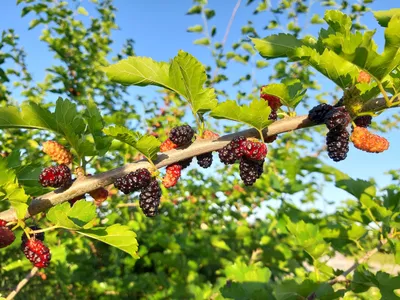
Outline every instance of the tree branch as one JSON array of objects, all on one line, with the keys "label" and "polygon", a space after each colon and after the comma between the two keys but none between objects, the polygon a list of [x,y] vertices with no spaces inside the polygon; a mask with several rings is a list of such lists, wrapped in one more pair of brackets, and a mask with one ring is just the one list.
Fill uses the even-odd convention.
[{"label": "tree branch", "polygon": [[6,300],[9,300],[14,299],[14,298],[16,295],[28,282],[38,271],[39,270],[37,267],[33,267],[31,270],[24,279],[20,281],[12,292],[7,296]]},{"label": "tree branch", "polygon": [[[136,170],[140,168],[149,168],[152,166],[145,160],[141,160],[106,172],[92,176],[80,181],[75,181],[68,189],[58,189],[54,191],[40,196],[32,200],[28,208],[28,212],[25,219],[44,211],[54,206],[101,187],[113,184],[116,179]],[[188,158],[196,156],[205,153],[218,150],[225,146],[234,138],[238,136],[255,137],[259,137],[259,133],[254,129],[250,129],[223,136],[215,140],[202,140],[196,141],[188,147],[183,149],[177,149],[159,154],[155,164],[158,169]],[[308,127],[315,126],[305,115],[301,116],[287,118],[276,121],[267,128],[263,132],[265,138],[269,136]],[[0,213],[0,218],[8,222],[17,220],[17,216],[15,210],[11,208]],[[370,103],[374,103],[374,107],[381,108],[385,102],[384,99],[375,99]],[[365,105],[370,105],[369,102]]]},{"label": "tree branch", "polygon": [[362,257],[358,260],[354,262],[354,264],[340,275],[333,279],[329,281],[329,285],[333,285],[339,282],[345,282],[347,281],[346,276],[353,272],[359,265],[364,263],[368,261],[370,257],[377,253],[388,241],[388,239],[383,239],[385,240],[381,240],[377,247],[369,251]]}]

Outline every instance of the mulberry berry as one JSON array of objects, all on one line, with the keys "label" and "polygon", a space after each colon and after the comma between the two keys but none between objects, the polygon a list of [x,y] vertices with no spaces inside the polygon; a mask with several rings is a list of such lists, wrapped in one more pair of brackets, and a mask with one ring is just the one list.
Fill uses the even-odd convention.
[{"label": "mulberry berry", "polygon": [[358,117],[354,120],[355,124],[359,127],[363,127],[365,128],[370,126],[372,121],[372,116],[364,115],[366,116],[362,116]]},{"label": "mulberry berry", "polygon": [[6,226],[7,222],[7,221],[0,219],[0,227],[2,227]]},{"label": "mulberry berry", "polygon": [[209,168],[212,164],[213,157],[212,152],[208,152],[197,156],[197,162],[200,167],[205,168]]},{"label": "mulberry berry", "polygon": [[271,143],[275,141],[277,139],[278,135],[276,133],[275,135],[269,136],[264,139],[265,143]]},{"label": "mulberry berry", "polygon": [[219,138],[219,134],[215,133],[214,132],[209,130],[205,130],[203,133],[203,139],[215,139]]},{"label": "mulberry berry", "polygon": [[254,160],[263,160],[265,157],[268,151],[266,144],[261,142],[249,140],[246,140],[243,144],[243,154],[246,158]]},{"label": "mulberry berry", "polygon": [[181,175],[182,166],[181,165],[176,163],[177,164],[174,164],[167,166],[166,170],[166,174],[163,179],[162,182],[164,186],[164,187],[168,188],[172,187],[176,185]]},{"label": "mulberry berry", "polygon": [[157,215],[158,213],[158,207],[160,203],[161,193],[162,195],[161,189],[157,181],[153,179],[148,186],[142,189],[139,198],[139,204],[144,214],[148,217],[153,217]]},{"label": "mulberry berry", "polygon": [[44,187],[48,187],[48,186],[56,188],[60,187],[64,187],[71,184],[72,181],[71,176],[71,172],[67,165],[62,164],[60,165],[54,166],[46,168],[42,171],[39,177],[40,184]]},{"label": "mulberry berry", "polygon": [[333,161],[337,162],[345,159],[349,150],[349,134],[346,129],[333,129],[328,132],[326,140],[328,155]]},{"label": "mulberry berry", "polygon": [[[30,238],[33,239],[39,240],[43,242],[45,239],[45,233],[43,232],[39,232],[41,233],[34,233],[30,234]],[[28,240],[28,238],[27,236],[24,232],[21,237],[21,240],[23,247]],[[34,231],[41,230],[41,228],[37,226],[30,226],[29,228]]]},{"label": "mulberry berry", "polygon": [[183,126],[179,126],[172,129],[171,130],[169,134],[169,139],[174,143],[180,147],[180,146],[184,146],[190,144],[195,133],[193,129],[188,125],[181,125]]},{"label": "mulberry berry", "polygon": [[281,106],[282,105],[279,97],[277,97],[273,95],[267,94],[262,92],[263,87],[265,87],[264,85],[261,89],[260,93],[260,97],[266,101],[268,102],[268,104],[272,109],[273,110],[278,110]]},{"label": "mulberry berry", "polygon": [[128,194],[138,190],[145,187],[149,184],[151,180],[151,176],[150,172],[146,169],[145,168],[141,168],[124,176],[116,179],[115,183],[114,181],[114,186],[125,194]]},{"label": "mulberry berry", "polygon": [[176,149],[178,146],[169,139],[165,140],[160,146],[160,152],[164,152],[174,149]]},{"label": "mulberry berry", "polygon": [[344,97],[343,97],[340,99],[339,100],[334,106],[335,107],[339,107],[344,106]]},{"label": "mulberry berry", "polygon": [[247,139],[243,136],[238,136],[240,137],[235,137],[230,143],[218,151],[220,161],[226,165],[232,164],[236,162],[243,154],[243,145],[246,140]]},{"label": "mulberry berry", "polygon": [[43,152],[50,156],[52,160],[58,163],[59,164],[68,164],[72,163],[73,157],[69,150],[68,150],[63,146],[55,141],[46,141],[43,145]]},{"label": "mulberry berry", "polygon": [[356,148],[367,152],[374,153],[379,153],[384,151],[389,148],[389,142],[384,138],[374,134],[368,131],[368,129],[361,127],[355,127],[353,132],[351,136],[351,140]]},{"label": "mulberry berry", "polygon": [[276,121],[278,118],[277,112],[276,110],[272,110],[268,118],[270,120]]},{"label": "mulberry berry", "polygon": [[188,167],[191,163],[193,159],[193,157],[190,157],[186,159],[178,162],[178,165],[179,163],[182,167],[182,169],[184,169]]},{"label": "mulberry berry", "polygon": [[5,226],[0,226],[0,248],[4,248],[10,245],[14,242],[15,238],[14,232],[7,227]]},{"label": "mulberry berry", "polygon": [[370,83],[371,77],[371,75],[364,71],[360,71],[359,76],[358,74],[357,82],[360,83]]},{"label": "mulberry berry", "polygon": [[94,199],[94,203],[98,206],[99,206],[107,199],[109,194],[108,190],[103,187],[101,187],[89,192],[90,196]]},{"label": "mulberry berry", "polygon": [[333,109],[333,106],[323,103],[312,108],[309,112],[308,118],[313,122],[316,124],[320,124],[324,123],[327,113]]},{"label": "mulberry berry", "polygon": [[260,178],[263,172],[263,167],[264,159],[259,161],[250,160],[244,157],[242,157],[239,164],[240,176],[246,186],[250,186],[254,184],[257,179]]},{"label": "mulberry berry", "polygon": [[49,248],[44,245],[43,242],[37,239],[32,238],[22,245],[23,251],[28,260],[35,266],[39,268],[44,268],[49,266],[51,258],[51,254]]},{"label": "mulberry berry", "polygon": [[346,111],[345,107],[338,107],[329,111],[326,115],[325,119],[325,123],[327,127],[329,130],[334,129],[344,129],[351,122],[351,118],[349,113]]}]

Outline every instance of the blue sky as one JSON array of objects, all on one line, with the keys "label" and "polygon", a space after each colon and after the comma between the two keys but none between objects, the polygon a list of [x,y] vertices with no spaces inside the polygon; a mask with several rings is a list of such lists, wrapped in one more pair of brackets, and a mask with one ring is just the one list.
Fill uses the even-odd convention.
[{"label": "blue sky", "polygon": [[[168,60],[175,56],[180,48],[192,54],[205,64],[211,64],[211,58],[209,50],[205,47],[193,45],[193,40],[202,36],[186,32],[187,27],[203,23],[199,15],[187,16],[186,12],[192,5],[192,1],[185,0],[175,1],[158,0],[148,1],[140,1],[116,0],[115,5],[118,10],[116,17],[120,30],[114,31],[113,37],[115,53],[119,51],[126,39],[131,38],[135,40],[135,50],[137,55],[144,56],[149,56],[156,60]],[[28,32],[29,23],[33,16],[20,18],[21,7],[17,7],[14,0],[3,0],[0,15],[0,31],[12,27],[20,37],[20,41],[28,54],[27,62],[28,68],[33,74],[35,80],[42,81],[45,75],[45,68],[53,63],[47,49],[47,45],[38,40],[43,27],[39,26]],[[388,176],[383,176],[384,172],[390,169],[400,169],[398,154],[400,152],[399,131],[394,131],[384,135],[391,143],[389,150],[381,154],[370,154],[361,152],[351,147],[347,160],[339,163],[331,163],[354,178],[368,179],[373,176],[381,186],[388,183]],[[273,18],[270,14],[262,13],[255,16],[251,13],[257,5],[257,0],[250,7],[244,6],[247,1],[243,0],[231,29],[226,45],[229,51],[232,44],[240,38],[240,28],[250,20],[263,36],[280,31],[268,32],[262,29]],[[210,22],[210,27],[215,24],[218,30],[214,41],[221,41],[233,8],[237,1],[219,0],[209,0],[209,7],[216,10],[216,15]],[[232,63],[229,67],[229,74],[233,82],[250,71],[248,66]],[[393,1],[378,0],[370,6],[373,10],[382,10],[394,7]],[[255,73],[259,83],[267,84],[270,68]],[[370,12],[362,20],[371,30],[379,26]],[[152,95],[152,88],[131,88],[132,94]],[[383,46],[383,32],[380,28],[375,36],[381,50]],[[323,8],[317,4],[313,4],[309,18],[315,13],[323,13]],[[333,85],[325,78],[321,78],[320,84],[327,90],[333,89]],[[89,16],[95,13],[89,1],[83,0],[82,4],[89,12]],[[329,188],[326,192],[336,197],[343,196],[337,189]],[[319,26],[308,27],[304,33],[317,34]],[[241,90],[251,92],[251,87],[245,84],[240,86]],[[304,25],[304,18],[300,18],[300,25]],[[276,5],[276,1],[272,0],[272,6]],[[231,96],[235,95],[233,88]],[[400,112],[397,108],[393,112]],[[79,16],[84,19],[89,17]]]}]

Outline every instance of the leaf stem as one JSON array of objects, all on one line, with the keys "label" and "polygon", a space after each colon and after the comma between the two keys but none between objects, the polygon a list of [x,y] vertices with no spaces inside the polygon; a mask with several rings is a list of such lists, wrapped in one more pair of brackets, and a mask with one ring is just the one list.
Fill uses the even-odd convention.
[{"label": "leaf stem", "polygon": [[386,92],[383,87],[381,82],[377,79],[375,77],[375,79],[380,90],[385,100],[387,108],[388,107],[390,107],[391,102]]},{"label": "leaf stem", "polygon": [[264,138],[264,136],[262,130],[257,129],[257,131],[258,131],[260,135],[260,139],[261,139],[263,143],[265,143]]},{"label": "leaf stem", "polygon": [[61,227],[57,225],[53,225],[55,226],[48,227],[44,229],[37,230],[33,230],[29,233],[32,234],[36,234],[52,230],[60,228]]}]

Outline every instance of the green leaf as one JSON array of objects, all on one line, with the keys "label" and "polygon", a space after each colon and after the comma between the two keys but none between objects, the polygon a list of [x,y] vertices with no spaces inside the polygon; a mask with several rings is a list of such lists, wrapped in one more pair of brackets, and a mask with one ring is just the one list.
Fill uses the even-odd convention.
[{"label": "green leaf", "polygon": [[352,23],[351,18],[342,12],[337,10],[327,10],[324,15],[324,19],[334,32],[339,32],[344,34],[345,33],[350,32],[352,25]]},{"label": "green leaf", "polygon": [[229,246],[228,246],[224,240],[220,239],[219,239],[216,237],[211,240],[211,244],[213,247],[228,251],[230,251],[231,250]]},{"label": "green leaf", "polygon": [[284,83],[274,84],[270,84],[263,87],[261,92],[267,94],[273,95],[281,99],[281,103],[289,107],[295,108],[300,102],[306,93],[306,89],[304,89],[302,84],[301,84],[300,80],[293,80]]},{"label": "green leaf", "polygon": [[204,66],[196,59],[192,55],[180,50],[178,54],[170,64],[164,62],[158,63],[149,58],[139,57],[131,57],[110,66],[102,68],[106,73],[110,80],[127,85],[129,84],[141,86],[154,85],[166,88],[175,92],[184,97],[191,105],[194,113],[203,113],[212,109],[217,103],[214,89],[203,87],[207,79]]},{"label": "green leaf", "polygon": [[400,287],[400,276],[391,276],[390,274],[380,271],[374,274],[365,268],[366,267],[362,265],[357,268],[354,274],[353,279],[351,282],[351,289],[356,293],[368,291],[372,287],[378,287],[383,299],[388,300],[395,300],[399,297],[393,292]]},{"label": "green leaf", "polygon": [[25,190],[21,187],[19,185],[15,171],[15,170],[9,168],[7,164],[7,160],[3,158],[0,158],[0,174],[2,174],[0,177],[0,201],[7,200],[10,202],[11,206],[15,209],[17,213],[17,217],[20,219],[24,218],[28,207],[27,203],[29,196],[25,192]]},{"label": "green leaf", "polygon": [[[291,55],[290,59],[297,61],[299,60],[308,62],[312,66],[322,74],[334,82],[343,89],[353,84],[358,76],[359,70],[355,65],[345,60],[329,49],[325,49],[321,55],[316,50],[311,48],[307,46],[303,46],[296,49]],[[334,64],[332,63],[334,60]]]},{"label": "green leaf", "polygon": [[136,234],[132,231],[128,229],[130,227],[119,224],[115,224],[109,227],[99,228],[98,227],[90,229],[76,231],[81,234],[100,241],[117,248],[129,254],[134,258],[139,258],[137,252],[138,248],[138,244],[136,238]]},{"label": "green leaf", "polygon": [[37,104],[33,102],[23,102],[20,108],[13,106],[0,107],[0,129],[9,128],[17,128],[36,129],[49,130],[59,132],[53,114],[46,109],[42,108]]},{"label": "green leaf", "polygon": [[80,5],[77,9],[78,14],[85,15],[83,16],[88,16],[89,14],[85,8],[81,6]]},{"label": "green leaf", "polygon": [[334,291],[331,285],[327,283],[323,283],[315,282],[311,280],[307,279],[303,282],[299,283],[292,279],[286,280],[276,286],[274,290],[277,300],[290,300],[305,299],[313,293],[315,293],[315,299],[322,299],[326,300],[331,299],[340,299],[341,296],[343,296],[344,292],[343,290]]},{"label": "green leaf", "polygon": [[158,139],[151,135],[144,135],[143,137],[140,133],[132,131],[127,128],[123,126],[111,126],[103,130],[105,134],[123,142],[133,147],[144,155],[149,159],[152,160],[156,159],[161,143]]},{"label": "green leaf", "polygon": [[200,14],[202,10],[202,7],[200,5],[196,5],[192,7],[191,7],[186,14],[189,15],[196,14]]},{"label": "green leaf", "polygon": [[194,32],[199,33],[203,31],[203,26],[201,25],[196,25],[189,27],[187,30],[187,32]]},{"label": "green leaf", "polygon": [[319,231],[319,226],[310,223],[306,223],[303,221],[299,221],[301,222],[295,223],[290,222],[287,224],[287,228],[294,236],[297,244],[305,250],[315,260],[323,256],[329,249],[329,244],[326,243],[322,237],[322,235]]},{"label": "green leaf", "polygon": [[297,39],[294,35],[286,34],[280,34],[276,35],[272,35],[265,38],[264,39],[252,38],[251,39],[254,44],[256,49],[260,54],[263,58],[270,59],[280,57],[288,57],[293,53],[295,49],[303,45],[301,41]]},{"label": "green leaf", "polygon": [[318,14],[314,14],[311,19],[310,22],[313,24],[323,24],[324,22],[324,21]]},{"label": "green leaf", "polygon": [[71,208],[70,203],[66,202],[57,205],[53,207],[48,211],[46,215],[47,219],[55,225],[63,228],[72,230],[76,230],[84,228],[89,228],[93,226],[93,222],[97,216],[96,211],[96,207],[93,203],[83,200],[77,201]]},{"label": "green leaf", "polygon": [[220,104],[215,108],[211,111],[211,116],[217,119],[226,119],[244,123],[250,126],[255,128],[260,131],[269,126],[273,121],[269,120],[267,116],[271,113],[271,108],[269,107],[267,102],[262,99],[254,99],[247,107],[246,105],[240,106],[233,100],[229,100]]},{"label": "green leaf", "polygon": [[400,15],[400,8],[393,8],[389,10],[373,11],[374,16],[378,22],[382,27],[387,27],[392,17],[396,15]]},{"label": "green leaf", "polygon": [[206,37],[198,39],[196,39],[193,43],[196,45],[201,45],[206,46],[210,45],[210,39]]},{"label": "green leaf", "polygon": [[213,109],[217,104],[215,92],[213,88],[203,88],[207,78],[204,66],[193,56],[183,51],[179,51],[178,55],[173,59],[169,73],[171,79],[173,84],[179,92],[179,94],[185,97],[191,105],[194,112],[204,113]]},{"label": "green leaf", "polygon": [[97,151],[98,151],[100,156],[104,155],[108,150],[111,145],[112,140],[108,137],[103,135],[104,121],[98,108],[94,101],[87,101],[87,108],[84,114],[84,116],[87,122],[89,131],[93,136]]},{"label": "green leaf", "polygon": [[204,11],[205,15],[207,20],[209,20],[215,16],[215,10],[210,9],[206,8]]}]

